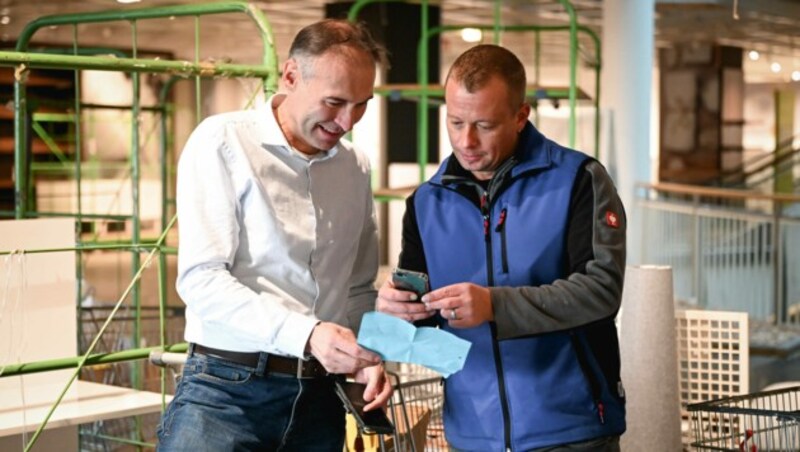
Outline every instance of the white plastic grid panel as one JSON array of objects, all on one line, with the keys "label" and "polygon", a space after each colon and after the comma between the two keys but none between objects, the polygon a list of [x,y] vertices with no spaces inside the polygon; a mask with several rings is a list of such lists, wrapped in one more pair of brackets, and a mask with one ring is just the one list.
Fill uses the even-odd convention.
[{"label": "white plastic grid panel", "polygon": [[689,310],[676,310],[676,335],[677,339],[680,398],[682,409],[688,404],[749,393],[749,344],[748,315],[744,312]]}]

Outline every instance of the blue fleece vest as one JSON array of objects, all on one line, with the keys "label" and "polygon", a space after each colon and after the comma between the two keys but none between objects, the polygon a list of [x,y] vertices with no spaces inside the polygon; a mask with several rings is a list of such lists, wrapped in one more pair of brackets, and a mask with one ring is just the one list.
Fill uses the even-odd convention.
[{"label": "blue fleece vest", "polygon": [[[501,451],[506,449],[506,428],[514,451],[579,441],[621,433],[624,429],[624,406],[611,395],[598,363],[589,351],[581,329],[500,341],[494,340],[493,325],[486,324],[470,329],[453,329],[444,324],[443,328],[473,343],[464,368],[446,380],[444,415],[446,437],[450,445],[460,450],[481,451]],[[512,182],[489,205],[489,224],[485,225],[479,206],[440,180],[448,162],[443,163],[436,175],[416,191],[414,204],[432,289],[460,282],[471,282],[485,286],[542,286],[564,277],[565,241],[571,193],[577,173],[587,157],[581,153],[564,148],[548,140],[529,123],[522,134],[517,157],[520,161],[511,171]],[[504,419],[502,398],[507,401],[508,424]],[[587,376],[579,361],[582,357],[591,374]]]}]

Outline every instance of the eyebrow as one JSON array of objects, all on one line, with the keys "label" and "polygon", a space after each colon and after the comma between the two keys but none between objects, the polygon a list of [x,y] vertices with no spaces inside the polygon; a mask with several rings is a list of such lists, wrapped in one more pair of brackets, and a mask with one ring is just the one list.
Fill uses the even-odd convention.
[{"label": "eyebrow", "polygon": [[[324,99],[330,100],[337,101],[345,103],[352,103],[351,102],[347,100],[347,99],[336,96],[328,96]],[[370,95],[370,96],[363,100],[364,101],[352,102],[353,103],[358,104],[366,103],[370,100],[374,98],[374,95]]]}]

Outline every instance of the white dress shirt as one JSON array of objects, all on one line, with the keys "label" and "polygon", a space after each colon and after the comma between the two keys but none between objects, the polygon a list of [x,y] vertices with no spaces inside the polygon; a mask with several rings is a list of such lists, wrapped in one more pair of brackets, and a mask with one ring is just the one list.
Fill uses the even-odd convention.
[{"label": "white dress shirt", "polygon": [[363,313],[374,309],[377,266],[377,237],[368,158],[343,139],[334,148],[310,157],[289,146],[270,107],[284,100],[278,93],[259,109],[216,115],[206,119],[194,130],[181,155],[178,167],[177,206],[179,221],[179,243],[177,291],[187,306],[185,340],[210,347],[241,352],[262,351],[301,358],[313,327],[320,321],[333,322],[357,331]]}]

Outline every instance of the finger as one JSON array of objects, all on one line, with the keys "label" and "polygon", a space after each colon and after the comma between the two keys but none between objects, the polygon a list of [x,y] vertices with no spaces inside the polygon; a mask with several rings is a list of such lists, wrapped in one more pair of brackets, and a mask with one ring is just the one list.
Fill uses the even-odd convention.
[{"label": "finger", "polygon": [[429,311],[423,303],[419,303],[404,301],[392,301],[385,299],[379,298],[375,308],[380,312],[388,313],[397,316],[408,314],[417,314],[428,313]]},{"label": "finger", "polygon": [[405,314],[398,316],[406,321],[413,322],[429,318],[433,316],[437,311],[424,311],[426,312],[415,314]]},{"label": "finger", "polygon": [[459,308],[462,304],[461,299],[456,296],[452,297],[447,297],[425,303],[428,309],[433,310],[439,310],[446,309]]},{"label": "finger", "polygon": [[365,405],[365,411],[367,411],[381,407],[385,406],[392,394],[393,390],[392,386],[389,381],[384,378],[382,381],[380,392],[375,396],[374,400]]},{"label": "finger", "polygon": [[374,400],[379,391],[382,386],[383,382],[383,371],[372,370],[375,368],[365,369],[371,371],[372,377],[367,379],[363,395],[363,399],[368,402]]},{"label": "finger", "polygon": [[380,362],[380,356],[363,348],[358,345],[355,337],[350,330],[342,328],[333,340],[332,349],[336,350],[337,361],[349,367],[348,374],[360,368],[374,365]]},{"label": "finger", "polygon": [[457,284],[440,288],[423,295],[422,299],[423,303],[427,304],[430,308],[439,309],[449,307],[444,305],[448,302],[448,300],[458,299],[461,293]]},{"label": "finger", "polygon": [[396,288],[391,280],[387,280],[380,288],[378,294],[379,298],[381,298],[392,301],[414,301],[418,299],[417,295],[413,292],[406,291]]}]

